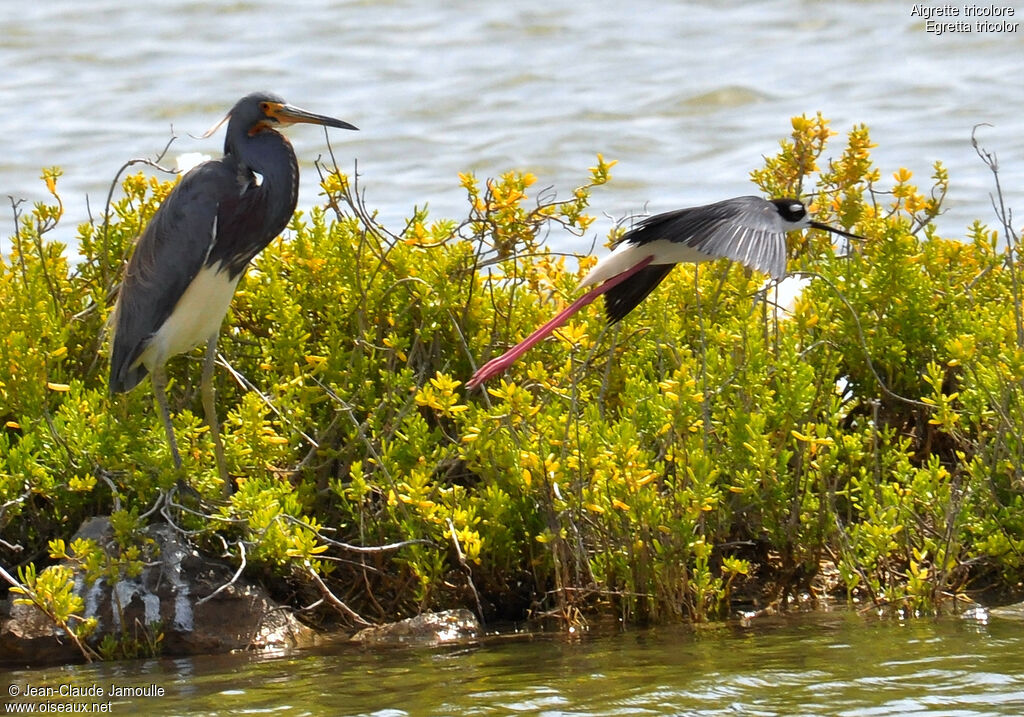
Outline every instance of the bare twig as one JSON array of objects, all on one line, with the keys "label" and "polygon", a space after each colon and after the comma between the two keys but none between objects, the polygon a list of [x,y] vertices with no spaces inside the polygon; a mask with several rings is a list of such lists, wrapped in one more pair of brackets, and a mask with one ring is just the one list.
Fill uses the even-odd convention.
[{"label": "bare twig", "polygon": [[472,578],[472,572],[466,560],[458,540],[455,527],[450,516],[447,521],[452,542],[456,552],[458,562],[466,578],[467,584],[475,600],[478,615],[482,624],[486,623],[482,604],[479,595]]},{"label": "bare twig", "polygon": [[980,126],[992,126],[982,122],[973,127],[971,135],[971,143],[980,158],[992,172],[996,190],[995,195],[990,194],[991,203],[997,218],[1002,225],[1007,244],[1007,253],[1006,264],[1009,272],[1014,298],[1013,302],[1017,342],[1018,347],[1024,347],[1024,311],[1022,307],[1020,288],[1017,273],[1017,263],[1020,255],[1019,238],[1012,226],[1012,210],[1006,207],[1000,180],[998,159],[995,153],[980,147],[975,134]]},{"label": "bare twig", "polygon": [[243,389],[254,392],[262,401],[281,421],[298,434],[311,446],[315,449],[319,448],[319,443],[297,426],[274,405],[270,398],[231,365],[223,354],[217,353],[217,362],[226,368],[230,374]]},{"label": "bare twig", "polygon": [[12,196],[8,195],[13,213],[15,229],[14,240],[19,259],[19,265],[26,291],[28,290],[29,284],[27,276],[27,270],[24,257],[24,252],[21,241],[20,226],[20,222],[21,212],[19,208],[24,201],[23,199],[16,199]]},{"label": "bare twig", "polygon": [[10,573],[5,570],[3,566],[0,566],[0,576],[13,587],[15,587],[21,590],[27,590],[27,588],[23,585]]},{"label": "bare twig", "polygon": [[196,601],[195,605],[200,605],[205,603],[213,598],[221,592],[236,583],[244,571],[247,564],[245,547],[245,543],[242,539],[237,542],[239,550],[239,555],[240,565],[234,574],[228,582],[222,585],[205,597]]},{"label": "bare twig", "polygon": [[177,170],[162,166],[160,163],[166,155],[171,145],[178,138],[173,133],[173,126],[171,136],[161,152],[152,160],[145,158],[137,158],[129,160],[120,167],[111,182],[105,204],[103,224],[101,230],[101,273],[103,286],[110,286],[110,282],[106,272],[109,264],[107,253],[112,197],[121,176],[129,167],[139,164],[145,165],[169,174],[178,174]]},{"label": "bare twig", "polygon": [[323,542],[338,548],[351,552],[365,554],[373,554],[391,551],[416,544],[431,544],[429,540],[416,539],[376,546],[358,546],[331,539],[304,521],[290,515],[282,516],[289,522],[309,530]]},{"label": "bare twig", "polygon": [[364,619],[333,594],[307,560],[304,565],[307,574],[320,591],[326,601],[342,614],[360,625],[372,628],[373,624]]},{"label": "bare twig", "polygon": [[93,472],[100,480],[107,484],[111,492],[113,503],[113,509],[115,512],[121,510],[121,502],[119,492],[116,486],[103,469],[98,469]]}]

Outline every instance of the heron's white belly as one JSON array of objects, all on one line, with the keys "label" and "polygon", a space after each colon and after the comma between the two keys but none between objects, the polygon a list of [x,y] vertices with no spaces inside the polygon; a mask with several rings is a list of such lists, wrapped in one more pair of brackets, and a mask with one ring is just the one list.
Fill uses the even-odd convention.
[{"label": "heron's white belly", "polygon": [[204,266],[189,285],[175,306],[171,314],[154,335],[139,360],[150,369],[175,355],[186,352],[206,341],[217,333],[226,313],[241,275],[232,279],[226,270],[222,271]]},{"label": "heron's white belly", "polygon": [[659,239],[642,245],[638,245],[627,242],[618,245],[613,252],[600,260],[580,283],[580,287],[599,284],[628,270],[649,256],[653,256],[652,264],[672,264],[688,262],[697,263],[715,258],[682,243]]}]

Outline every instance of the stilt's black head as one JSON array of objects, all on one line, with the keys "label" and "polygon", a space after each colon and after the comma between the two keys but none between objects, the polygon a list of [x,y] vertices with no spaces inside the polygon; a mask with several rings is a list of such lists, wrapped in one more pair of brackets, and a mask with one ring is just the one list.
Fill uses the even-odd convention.
[{"label": "stilt's black head", "polygon": [[823,223],[811,220],[807,210],[803,203],[798,200],[788,198],[770,200],[775,207],[780,217],[786,226],[786,232],[800,229],[811,228],[819,229],[850,238],[864,240],[861,236],[839,229],[835,228]]},{"label": "stilt's black head", "polygon": [[808,226],[807,219],[808,213],[803,203],[795,199],[786,198],[770,200],[776,209],[783,221],[789,224],[793,224],[800,228]]}]

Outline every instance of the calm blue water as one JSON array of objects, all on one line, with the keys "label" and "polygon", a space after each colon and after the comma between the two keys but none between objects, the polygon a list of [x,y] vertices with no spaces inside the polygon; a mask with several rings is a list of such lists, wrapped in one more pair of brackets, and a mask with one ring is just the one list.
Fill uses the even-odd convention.
[{"label": "calm blue water", "polygon": [[[74,223],[87,218],[86,197],[97,214],[111,179],[124,160],[158,154],[175,128],[173,152],[219,152],[222,136],[203,141],[192,139],[218,120],[236,99],[252,89],[272,89],[296,104],[352,121],[363,131],[331,133],[343,169],[358,159],[369,206],[394,226],[417,204],[429,203],[436,216],[462,216],[464,198],[455,174],[468,169],[489,177],[513,167],[531,170],[565,197],[599,153],[619,161],[612,184],[595,195],[594,212],[617,218],[640,209],[663,210],[750,192],[749,174],[789,131],[789,116],[821,110],[840,131],[862,122],[872,127],[884,184],[901,164],[916,172],[924,185],[935,158],[948,165],[954,183],[940,229],[954,237],[975,217],[989,218],[991,180],[968,143],[973,124],[992,123],[980,136],[1001,157],[1008,198],[1024,214],[1024,96],[1019,82],[1024,33],[930,35],[909,2],[710,2],[530,0],[514,3],[314,0],[213,2],[190,0],[138,3],[108,0],[5,0],[0,48],[0,100],[5,122],[0,159],[0,198],[44,199],[39,167],[60,164],[70,240]],[[317,201],[313,160],[327,149],[320,129],[302,126],[290,132],[305,168],[301,207]],[[562,248],[584,251],[592,238],[555,237]],[[612,223],[607,218],[594,227],[603,236]]]}]

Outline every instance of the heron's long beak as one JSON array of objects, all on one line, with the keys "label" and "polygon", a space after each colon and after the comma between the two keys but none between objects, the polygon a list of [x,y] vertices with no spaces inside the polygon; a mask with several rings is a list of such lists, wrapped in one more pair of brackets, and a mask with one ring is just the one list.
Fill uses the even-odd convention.
[{"label": "heron's long beak", "polygon": [[330,117],[313,113],[285,103],[273,109],[273,115],[281,124],[304,123],[315,124],[349,130],[359,130],[355,125]]},{"label": "heron's long beak", "polygon": [[864,241],[867,240],[863,237],[840,229],[835,228],[823,223],[815,221],[810,221],[809,223],[810,227],[826,231],[844,236],[848,238]]}]

